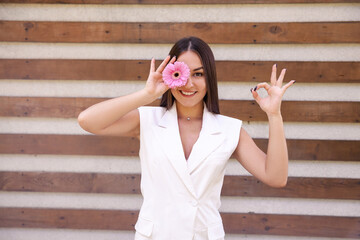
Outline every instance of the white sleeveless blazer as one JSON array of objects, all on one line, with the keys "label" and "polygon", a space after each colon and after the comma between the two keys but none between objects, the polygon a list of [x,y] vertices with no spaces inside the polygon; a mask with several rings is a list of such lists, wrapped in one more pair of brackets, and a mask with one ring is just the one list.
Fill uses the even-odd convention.
[{"label": "white sleeveless blazer", "polygon": [[225,170],[226,163],[234,151],[238,143],[242,121],[210,112],[204,107],[202,128],[198,140],[194,145],[187,162],[184,154],[179,132],[175,102],[172,108],[168,110],[162,107],[142,107],[138,108],[140,115],[140,149],[139,153],[141,164],[141,191],[144,199],[135,228],[136,229],[135,240],[192,240],[198,231],[207,232],[207,237],[200,239],[219,240],[224,239],[225,235],[221,217],[218,210],[220,206],[220,196]]}]

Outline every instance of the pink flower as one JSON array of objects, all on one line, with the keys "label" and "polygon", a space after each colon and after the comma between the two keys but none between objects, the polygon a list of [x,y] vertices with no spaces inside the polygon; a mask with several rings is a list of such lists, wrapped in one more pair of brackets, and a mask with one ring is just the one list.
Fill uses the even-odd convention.
[{"label": "pink flower", "polygon": [[186,85],[188,79],[190,75],[190,70],[188,66],[183,62],[175,62],[174,64],[170,63],[166,66],[162,74],[163,80],[166,85],[171,88],[181,87],[182,86]]}]

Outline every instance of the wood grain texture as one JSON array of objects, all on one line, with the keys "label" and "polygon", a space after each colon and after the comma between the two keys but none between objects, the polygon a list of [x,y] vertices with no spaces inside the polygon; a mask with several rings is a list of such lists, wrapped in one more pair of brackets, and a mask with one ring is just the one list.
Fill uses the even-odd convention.
[{"label": "wood grain texture", "polygon": [[55,4],[272,4],[295,3],[359,3],[360,0],[85,0],[87,1],[81,0],[1,0],[0,3],[32,3]]},{"label": "wood grain texture", "polygon": [[[340,102],[318,101],[283,101],[281,107],[282,115],[285,122],[349,122],[356,123],[360,122],[360,102]],[[268,121],[266,114],[261,110],[255,101],[223,100],[220,103],[221,114],[240,119],[244,121]]]},{"label": "wood grain texture", "polygon": [[[87,193],[122,194],[140,194],[140,182],[141,176],[138,174],[120,174],[98,173],[70,173],[48,172],[0,172],[0,191],[47,192]],[[289,177],[287,186],[283,188],[270,188],[253,177],[247,176],[225,176],[222,192],[222,196],[270,197],[293,198],[337,199],[356,200],[360,200],[360,179],[317,178]]]},{"label": "wood grain texture", "polygon": [[222,213],[222,215],[225,231],[228,233],[249,234],[270,235],[302,236],[324,237],[353,238],[358,238],[360,235],[360,217],[343,217],[321,216],[289,215],[263,214],[252,214],[226,213]]},{"label": "wood grain texture", "polygon": [[74,173],[42,172],[0,172],[0,187],[1,191],[14,191],[37,192],[56,192],[79,193],[95,193],[118,194],[140,194],[140,174],[115,174],[93,173]]},{"label": "wood grain texture", "polygon": [[[145,81],[148,77],[150,66],[150,60],[83,60],[61,59],[0,59],[0,79],[69,80],[100,80],[131,81],[136,80],[141,81]],[[273,63],[277,63],[279,69],[286,68],[287,70],[285,81],[289,81],[294,79],[301,83],[360,83],[360,62],[308,62],[286,61],[216,61],[218,80],[220,82],[259,82],[268,81]],[[157,66],[160,64],[160,60],[156,62]]]},{"label": "wood grain texture", "polygon": [[360,200],[360,179],[323,178],[301,177],[289,177],[286,187],[282,188],[272,188],[262,183],[252,176],[225,176],[223,185],[222,194],[224,196],[238,196],[261,197],[275,197],[298,198],[334,199]]},{"label": "wood grain texture", "polygon": [[[305,215],[289,215],[267,214],[235,213],[221,213],[226,233],[270,235],[295,236],[329,237],[346,238],[358,238],[360,235],[360,218],[356,217],[311,216]],[[0,208],[0,227],[5,228],[50,228],[73,229],[112,230],[134,230],[134,226],[138,215],[138,211],[108,210],[89,210],[67,209],[46,209],[24,208]]]},{"label": "wood grain texture", "polygon": [[[57,118],[77,118],[79,113],[92,105],[108,99],[102,98],[62,98],[58,97],[54,98],[50,97],[0,97],[0,117],[34,117]],[[360,122],[360,102],[340,102],[318,101],[284,101],[282,104],[282,113],[284,121],[289,122],[343,122],[356,123]],[[240,119],[244,121],[267,121],[268,119],[265,113],[259,107],[255,101],[237,100],[220,100],[220,109],[222,114],[228,116]],[[159,106],[159,100],[149,105],[155,106]]]},{"label": "wood grain texture", "polygon": [[195,35],[210,44],[301,44],[320,43],[324,44],[329,43],[360,43],[360,22],[301,22],[241,23],[200,23],[196,22],[188,23],[154,23],[145,22],[131,23],[120,22],[116,23],[112,22],[51,22],[29,21],[0,21],[0,41],[17,42],[44,42],[67,43],[174,43],[181,38],[178,36],[188,36]]},{"label": "wood grain texture", "polygon": [[[0,134],[0,154],[49,154],[66,155],[123,156],[138,156],[139,146],[139,142],[136,138],[118,137],[109,137],[89,135],[68,135],[34,134]],[[344,161],[360,161],[360,141],[338,140],[315,140],[307,139],[301,140],[291,139],[287,139],[290,160],[313,160]],[[267,139],[254,139],[257,145],[265,152],[267,148]]]},{"label": "wood grain texture", "polygon": [[0,208],[0,227],[40,228],[49,228],[72,229],[85,229],[108,230],[134,230],[134,226],[138,215],[138,211],[108,210],[93,210],[89,209],[83,210],[61,209],[47,209],[25,208]]},{"label": "wood grain texture", "polygon": [[0,97],[0,116],[4,116],[25,117],[47,117],[70,118],[77,118],[81,111],[85,110],[88,107],[95,104],[108,99],[102,98],[63,98],[41,97]]},{"label": "wood grain texture", "polygon": [[138,156],[139,148],[139,142],[136,138],[118,137],[109,137],[89,135],[56,135],[16,134],[15,135],[9,134],[0,134],[0,153],[17,154],[43,154],[66,155],[80,155],[129,156]]}]

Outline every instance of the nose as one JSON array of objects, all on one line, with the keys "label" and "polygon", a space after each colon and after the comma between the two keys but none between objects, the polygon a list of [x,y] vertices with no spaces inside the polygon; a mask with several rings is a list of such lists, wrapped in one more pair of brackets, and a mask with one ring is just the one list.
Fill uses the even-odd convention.
[{"label": "nose", "polygon": [[190,75],[189,77],[186,84],[185,85],[186,88],[190,88],[193,87],[193,83]]}]

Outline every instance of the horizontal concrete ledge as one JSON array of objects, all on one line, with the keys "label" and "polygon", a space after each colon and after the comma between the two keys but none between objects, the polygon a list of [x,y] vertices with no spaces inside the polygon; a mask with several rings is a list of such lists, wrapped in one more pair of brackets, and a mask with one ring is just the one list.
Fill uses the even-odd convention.
[{"label": "horizontal concrete ledge", "polygon": [[[360,216],[360,210],[357,209],[358,201],[354,200],[329,200],[317,199],[265,198],[243,197],[221,197],[221,205],[220,212],[237,213],[247,213],[249,212],[259,214],[281,214],[327,216],[342,216],[355,217]],[[142,195],[104,194],[90,194],[68,193],[54,193],[22,192],[0,192],[0,207],[18,207],[41,208],[59,208],[64,209],[68,208],[75,209],[130,210],[136,210],[140,209],[142,202]]]},{"label": "horizontal concrete ledge", "polygon": [[[13,134],[71,134],[80,135],[89,134],[80,127],[76,119],[48,118],[29,118],[7,117],[0,117],[0,133]],[[323,123],[309,122],[307,123],[289,122],[284,123],[285,134],[288,139],[312,139],[335,140],[360,140],[360,132],[359,123]],[[243,127],[249,134],[252,138],[268,138],[268,122],[243,122]]]},{"label": "horizontal concrete ledge", "polygon": [[[0,55],[2,58],[25,59],[102,59],[106,60],[129,59],[135,60],[156,58],[157,59],[164,59],[167,55],[172,46],[171,44],[102,44],[48,43],[22,43],[0,42]],[[234,44],[230,45],[216,44],[210,45],[214,53],[216,60],[232,60],[255,61],[351,61],[360,61],[360,44],[267,44]]]},{"label": "horizontal concrete ledge", "polygon": [[[3,154],[0,157],[0,171],[33,171],[56,172],[67,172],[84,173],[88,172],[107,173],[127,173],[140,174],[140,161],[138,157],[122,157],[100,156],[82,156],[64,155],[60,156],[56,155],[29,155]],[[360,162],[324,161],[307,161],[293,160],[289,162],[289,177],[314,177],[356,179],[360,178]],[[250,174],[234,159],[230,159],[226,168],[226,175],[240,175],[249,176]]]},{"label": "horizontal concrete ledge", "polygon": [[[353,3],[349,3],[325,4],[226,4],[206,5],[202,4],[182,5],[95,5],[73,4],[68,5],[60,4],[41,4],[37,5],[27,4],[2,4],[0,10],[0,20],[51,21],[88,21],[105,22],[109,21],[128,22],[138,22],[140,17],[142,21],[171,22],[255,22],[303,22],[326,21],[356,21],[360,20],[359,13],[359,4]],[[174,12],[181,12],[181,14],[174,14]]]},{"label": "horizontal concrete ledge", "polygon": [[[19,97],[23,96],[32,97],[85,97],[108,98],[116,97],[126,95],[142,89],[145,85],[145,81],[117,81],[93,80],[89,81],[77,80],[53,80],[49,81],[39,80],[0,80],[0,96],[6,96]],[[301,83],[301,79],[297,79],[297,83],[293,87],[288,89],[282,99],[286,101],[345,101],[360,102],[360,83],[343,84],[331,83]],[[241,83],[231,82],[218,82],[219,98],[225,100],[253,100],[249,90],[255,86],[254,83],[248,82]],[[285,78],[285,82],[291,80]],[[268,79],[264,79],[266,82]]]},{"label": "horizontal concrete ledge", "polygon": [[[9,228],[0,228],[0,236],[8,236],[12,240],[49,240],[47,239],[56,240],[70,239],[85,240],[104,240],[102,239],[111,240],[133,240],[134,238],[135,232],[131,231],[91,230],[79,230],[57,229],[31,229]],[[329,238],[307,237],[276,236],[262,235],[252,235],[230,234],[226,234],[226,240],[237,240],[241,239],[256,240],[329,240]],[[343,240],[343,238],[331,238],[331,240]]]}]

